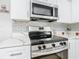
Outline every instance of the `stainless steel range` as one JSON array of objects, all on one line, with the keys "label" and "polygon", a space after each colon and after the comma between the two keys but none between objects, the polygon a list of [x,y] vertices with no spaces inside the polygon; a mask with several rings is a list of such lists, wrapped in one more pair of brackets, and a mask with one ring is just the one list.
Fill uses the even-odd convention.
[{"label": "stainless steel range", "polygon": [[55,36],[53,36],[53,34],[50,28],[51,27],[30,27],[29,37],[30,37],[32,49],[32,58],[38,57],[41,56],[50,54],[57,53],[64,50],[68,49],[68,39],[66,38]]}]

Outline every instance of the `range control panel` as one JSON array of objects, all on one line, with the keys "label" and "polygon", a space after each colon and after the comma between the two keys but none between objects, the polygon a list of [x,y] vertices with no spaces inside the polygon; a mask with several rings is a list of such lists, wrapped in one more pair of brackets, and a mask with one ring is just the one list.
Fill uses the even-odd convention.
[{"label": "range control panel", "polygon": [[32,46],[32,57],[35,57],[48,54],[56,53],[64,50],[68,48],[68,41],[62,41],[58,42],[50,43],[46,44],[36,45]]},{"label": "range control panel", "polygon": [[32,46],[32,52],[43,50],[47,49],[52,48],[64,47],[68,45],[68,42],[66,41],[60,41],[62,42],[58,42],[46,44],[38,45]]}]

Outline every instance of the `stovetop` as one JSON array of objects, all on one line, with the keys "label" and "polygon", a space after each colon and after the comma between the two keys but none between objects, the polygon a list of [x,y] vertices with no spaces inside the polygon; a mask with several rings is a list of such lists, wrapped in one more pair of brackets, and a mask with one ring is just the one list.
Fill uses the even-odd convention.
[{"label": "stovetop", "polygon": [[62,51],[66,49],[68,49],[68,39],[66,38],[54,36],[51,40],[43,40],[39,41],[41,40],[37,41],[32,41],[32,57],[35,57],[48,54],[56,53]]},{"label": "stovetop", "polygon": [[35,45],[47,44],[57,42],[64,41],[68,41],[68,38],[60,37],[56,36],[52,36],[54,37],[49,40],[43,40],[45,39],[41,40],[31,40],[31,44],[32,46]]}]

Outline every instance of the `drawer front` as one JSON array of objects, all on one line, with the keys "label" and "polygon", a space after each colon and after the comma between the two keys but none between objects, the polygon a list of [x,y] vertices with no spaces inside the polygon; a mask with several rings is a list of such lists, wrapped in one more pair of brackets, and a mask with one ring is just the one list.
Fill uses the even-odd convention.
[{"label": "drawer front", "polygon": [[10,48],[4,49],[0,49],[0,58],[3,59],[30,59],[31,55],[30,57],[30,46],[22,46],[24,47],[20,47]]}]

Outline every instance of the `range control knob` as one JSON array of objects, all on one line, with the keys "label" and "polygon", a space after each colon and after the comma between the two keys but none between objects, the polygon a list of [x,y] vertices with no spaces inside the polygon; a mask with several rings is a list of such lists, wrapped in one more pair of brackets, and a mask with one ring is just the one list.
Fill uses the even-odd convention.
[{"label": "range control knob", "polygon": [[42,49],[41,46],[38,46],[38,49],[41,50]]},{"label": "range control knob", "polygon": [[43,45],[43,49],[46,49],[46,47],[47,46]]},{"label": "range control knob", "polygon": [[64,45],[66,45],[66,42],[63,42]]},{"label": "range control knob", "polygon": [[59,44],[63,46],[63,43],[62,42]]},{"label": "range control knob", "polygon": [[56,47],[56,45],[54,44],[51,45],[54,47]]}]

